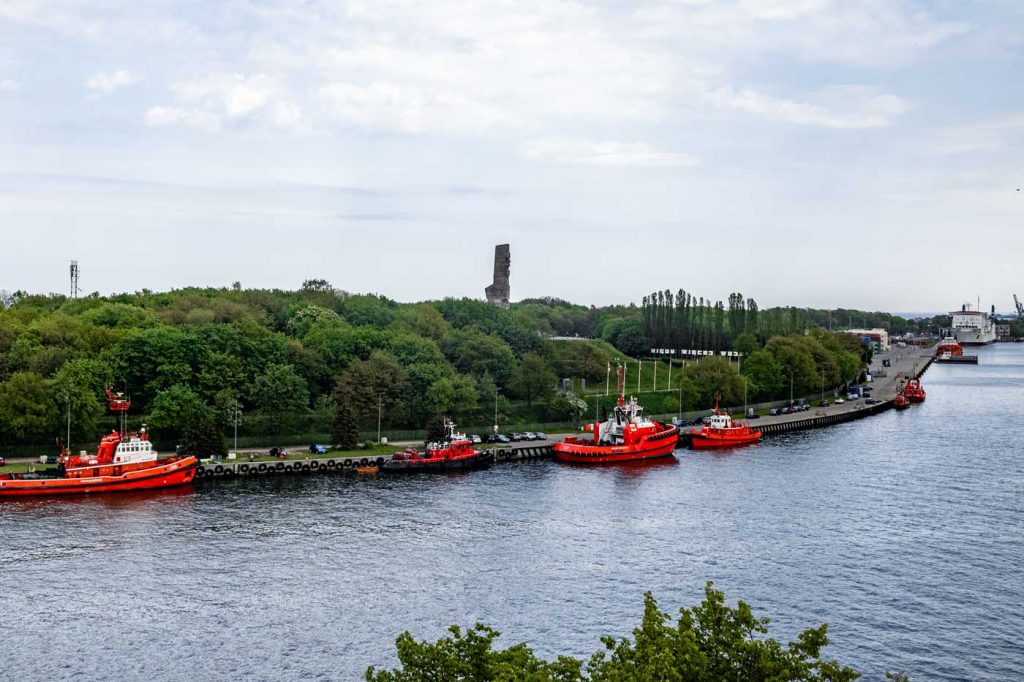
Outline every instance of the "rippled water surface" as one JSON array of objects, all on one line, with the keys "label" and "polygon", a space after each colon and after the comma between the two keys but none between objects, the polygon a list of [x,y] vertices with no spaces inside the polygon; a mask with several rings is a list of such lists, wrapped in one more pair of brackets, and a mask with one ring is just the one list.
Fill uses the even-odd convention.
[{"label": "rippled water surface", "polygon": [[717,454],[680,451],[676,463],[642,468],[574,468],[547,462],[497,465],[488,471],[445,477],[360,479],[332,476],[232,481],[171,492],[71,500],[5,501],[0,506],[0,675],[6,679],[359,679],[368,664],[394,664],[393,638],[403,630],[434,639],[451,623],[486,622],[505,633],[502,642],[527,641],[541,654],[588,655],[599,648],[599,635],[625,634],[640,620],[643,592],[651,589],[667,611],[699,601],[705,579],[773,619],[772,634],[786,640],[803,628],[827,621],[832,642],[827,653],[879,680],[886,669],[901,669],[920,680],[1008,680],[1024,678],[1024,538],[1024,344],[1003,344],[981,350],[978,367],[934,365],[924,377],[929,400],[921,406],[819,431],[772,439],[757,447]]}]

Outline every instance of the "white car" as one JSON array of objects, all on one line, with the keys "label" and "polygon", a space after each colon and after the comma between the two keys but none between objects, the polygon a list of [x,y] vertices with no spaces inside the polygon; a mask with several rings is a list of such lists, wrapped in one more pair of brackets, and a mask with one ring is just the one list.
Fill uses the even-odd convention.
[{"label": "white car", "polygon": [[834,404],[844,404],[844,399],[840,397],[835,399]]}]

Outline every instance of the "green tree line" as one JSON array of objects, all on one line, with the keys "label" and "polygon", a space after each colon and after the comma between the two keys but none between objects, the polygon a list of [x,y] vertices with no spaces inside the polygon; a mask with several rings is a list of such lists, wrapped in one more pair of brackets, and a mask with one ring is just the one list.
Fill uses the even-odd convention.
[{"label": "green tree line", "polygon": [[[788,645],[768,636],[769,619],[756,616],[750,606],[741,600],[734,608],[727,605],[724,595],[709,582],[705,587],[705,600],[693,607],[680,609],[676,617],[662,610],[650,593],[645,594],[643,619],[628,638],[602,637],[602,648],[585,661],[564,654],[552,660],[542,659],[523,642],[501,650],[494,647],[500,632],[479,623],[464,631],[455,625],[450,628],[451,635],[434,642],[418,641],[407,631],[396,639],[399,668],[387,670],[368,669],[364,678],[369,682],[424,682],[442,680],[471,682],[514,681],[547,682],[623,682],[639,680],[693,682],[717,682],[728,680],[751,682],[848,682],[860,678],[858,671],[822,656],[828,640],[826,624],[801,631]],[[885,673],[888,680],[908,682],[905,673]]]}]

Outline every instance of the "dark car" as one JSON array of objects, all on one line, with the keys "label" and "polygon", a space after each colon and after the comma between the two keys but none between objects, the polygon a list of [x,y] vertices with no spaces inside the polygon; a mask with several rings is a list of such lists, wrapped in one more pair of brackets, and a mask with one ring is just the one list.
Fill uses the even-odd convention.
[{"label": "dark car", "polygon": [[704,422],[704,417],[702,416],[698,416],[693,418],[690,422],[691,425],[702,425]]},{"label": "dark car", "polygon": [[328,450],[327,446],[322,444],[313,444],[309,446],[309,452],[315,454],[327,454]]},{"label": "dark car", "polygon": [[499,439],[499,435],[491,433],[492,434],[486,434],[483,439],[485,443],[491,444],[500,442]]},{"label": "dark car", "polygon": [[498,434],[495,436],[496,440],[495,442],[502,443],[510,443],[511,439],[507,436],[502,434]]},{"label": "dark car", "polygon": [[0,466],[4,466],[6,465],[6,461],[4,457],[0,457]]},{"label": "dark car", "polygon": [[819,406],[822,407],[827,407],[831,404],[830,403],[827,399],[824,399],[820,401]]},{"label": "dark car", "polygon": [[871,405],[879,403],[880,401],[876,399],[872,398],[868,398],[864,400],[865,404]]},{"label": "dark car", "polygon": [[781,414],[781,412],[780,408],[771,408],[769,411],[769,416],[777,416]]},{"label": "dark car", "polygon": [[274,447],[269,450],[270,456],[275,457],[283,458],[287,456],[287,452],[284,448]]},{"label": "dark car", "polygon": [[747,409],[746,418],[748,419],[757,419],[761,416],[752,408]]}]

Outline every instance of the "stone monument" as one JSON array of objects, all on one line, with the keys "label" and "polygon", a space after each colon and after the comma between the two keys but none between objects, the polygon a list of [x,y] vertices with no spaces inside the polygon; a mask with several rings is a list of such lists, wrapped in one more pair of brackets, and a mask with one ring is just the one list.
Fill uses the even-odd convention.
[{"label": "stone monument", "polygon": [[510,286],[510,251],[508,243],[495,246],[494,268],[492,284],[484,289],[488,303],[507,309],[509,308]]}]

